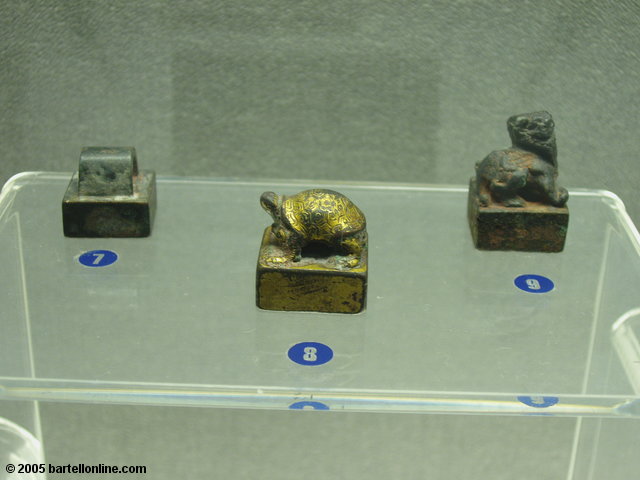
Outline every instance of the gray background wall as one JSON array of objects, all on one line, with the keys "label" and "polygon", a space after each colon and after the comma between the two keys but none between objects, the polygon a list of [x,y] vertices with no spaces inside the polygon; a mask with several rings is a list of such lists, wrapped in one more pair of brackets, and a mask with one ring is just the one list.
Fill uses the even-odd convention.
[{"label": "gray background wall", "polygon": [[502,2],[492,0],[427,2],[311,1],[236,2],[228,1],[195,1],[180,7],[174,2],[65,2],[11,1],[0,4],[0,174],[3,180],[17,172],[28,170],[75,170],[81,145],[136,145],[142,166],[166,175],[319,178],[465,184],[476,161],[492,150],[509,145],[505,121],[510,114],[547,108],[556,118],[562,185],[610,189],[622,197],[636,221],[640,219],[639,169],[632,167],[638,147],[640,8],[637,2],[574,1]]},{"label": "gray background wall", "polygon": [[[509,145],[504,120],[511,114],[547,108],[555,116],[559,146],[560,183],[566,186],[610,189],[621,196],[636,223],[640,222],[640,169],[637,165],[640,53],[640,5],[629,1],[543,1],[503,2],[488,0],[405,2],[275,0],[271,2],[195,1],[183,6],[171,1],[105,2],[44,2],[32,1],[4,1],[0,7],[0,181],[23,170],[76,170],[80,147],[87,145],[136,145],[141,165],[162,175],[306,178],[466,184],[475,163],[491,150]],[[61,461],[65,461],[63,442],[74,414],[73,407],[45,407],[44,428]],[[366,422],[384,422],[386,417],[372,416]],[[127,421],[114,413],[112,422]],[[552,473],[538,478],[560,478]],[[556,466],[564,472],[564,460]]]}]

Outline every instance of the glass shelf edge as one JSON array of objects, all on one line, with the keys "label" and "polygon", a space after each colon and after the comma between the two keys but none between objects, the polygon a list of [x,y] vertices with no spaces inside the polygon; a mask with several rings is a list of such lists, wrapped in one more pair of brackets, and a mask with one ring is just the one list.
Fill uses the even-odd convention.
[{"label": "glass shelf edge", "polygon": [[[281,186],[304,185],[316,185],[320,186],[339,185],[357,188],[410,189],[432,191],[445,191],[458,192],[468,190],[468,184],[437,184],[413,182],[375,181],[342,180],[336,179],[294,179],[243,177],[220,177],[161,175],[157,177],[158,183],[187,182],[198,184],[208,184],[231,183],[239,185],[266,185]],[[43,179],[69,180],[73,172],[26,171],[16,174],[7,180],[3,189],[28,177]],[[570,188],[569,193],[578,196],[601,196],[609,198],[619,208],[625,209],[623,202],[615,193],[600,189],[578,188]]]},{"label": "glass shelf edge", "polygon": [[0,399],[113,404],[130,404],[232,408],[273,409],[283,410],[295,408],[298,403],[316,405],[328,410],[391,413],[449,413],[507,415],[529,415],[583,417],[631,417],[640,418],[640,398],[615,395],[585,395],[557,394],[553,395],[462,392],[349,391],[336,389],[294,389],[282,387],[240,386],[214,386],[138,383],[77,381],[0,377]]}]

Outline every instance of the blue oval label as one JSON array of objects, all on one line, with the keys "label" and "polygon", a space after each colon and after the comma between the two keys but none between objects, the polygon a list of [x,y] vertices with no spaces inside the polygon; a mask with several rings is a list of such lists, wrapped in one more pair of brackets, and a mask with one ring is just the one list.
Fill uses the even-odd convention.
[{"label": "blue oval label", "polygon": [[289,409],[297,409],[301,410],[305,409],[322,410],[329,410],[328,406],[320,402],[310,401],[300,401],[294,403],[289,406]]},{"label": "blue oval label", "polygon": [[559,398],[550,396],[546,397],[536,396],[518,396],[517,399],[522,403],[531,407],[538,408],[547,408],[553,406],[559,402]]},{"label": "blue oval label", "polygon": [[333,357],[333,351],[331,348],[324,344],[316,342],[302,342],[291,347],[288,351],[288,356],[290,360],[301,365],[310,366],[316,366],[324,364],[330,361]]},{"label": "blue oval label", "polygon": [[519,275],[514,281],[514,284],[520,289],[526,292],[533,293],[545,293],[553,290],[554,286],[553,281],[546,277],[540,275],[530,274]]},{"label": "blue oval label", "polygon": [[94,250],[92,251],[88,251],[79,256],[78,261],[83,265],[89,267],[104,267],[112,264],[116,262],[119,256],[114,252],[109,250]]}]

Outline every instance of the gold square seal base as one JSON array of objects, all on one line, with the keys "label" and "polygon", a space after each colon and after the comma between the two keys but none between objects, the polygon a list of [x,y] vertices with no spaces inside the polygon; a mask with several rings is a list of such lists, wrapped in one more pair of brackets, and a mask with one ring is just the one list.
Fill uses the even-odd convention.
[{"label": "gold square seal base", "polygon": [[352,268],[342,264],[340,255],[332,255],[325,258],[304,257],[298,262],[290,261],[275,263],[268,261],[272,257],[285,256],[268,227],[264,232],[257,265],[256,286],[256,301],[259,308],[267,310],[292,311],[310,311],[334,313],[360,313],[365,307],[367,283],[367,248],[363,250],[359,265]]}]

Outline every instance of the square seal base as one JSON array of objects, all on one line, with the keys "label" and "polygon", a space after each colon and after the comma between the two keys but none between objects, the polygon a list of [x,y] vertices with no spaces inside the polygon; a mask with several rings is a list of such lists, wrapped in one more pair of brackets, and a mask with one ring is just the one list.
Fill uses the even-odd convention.
[{"label": "square seal base", "polygon": [[540,252],[559,252],[563,250],[565,242],[569,219],[569,212],[566,206],[561,208],[530,202],[524,207],[506,207],[499,205],[480,206],[477,195],[475,178],[471,179],[468,198],[468,219],[474,243],[478,249],[487,250],[510,250]]},{"label": "square seal base", "polygon": [[340,264],[340,255],[331,255],[325,258],[304,257],[298,262],[289,261],[277,264],[267,261],[272,257],[285,256],[268,227],[264,233],[258,259],[256,279],[256,303],[259,308],[269,310],[292,311],[310,311],[334,313],[360,313],[365,307],[367,283],[367,248],[363,250],[359,265],[353,268]]},{"label": "square seal base", "polygon": [[78,195],[78,173],[76,172],[73,176],[63,199],[62,206],[64,235],[68,237],[146,237],[150,235],[156,208],[156,185],[154,172],[140,172],[134,185],[134,195],[96,196]]}]

